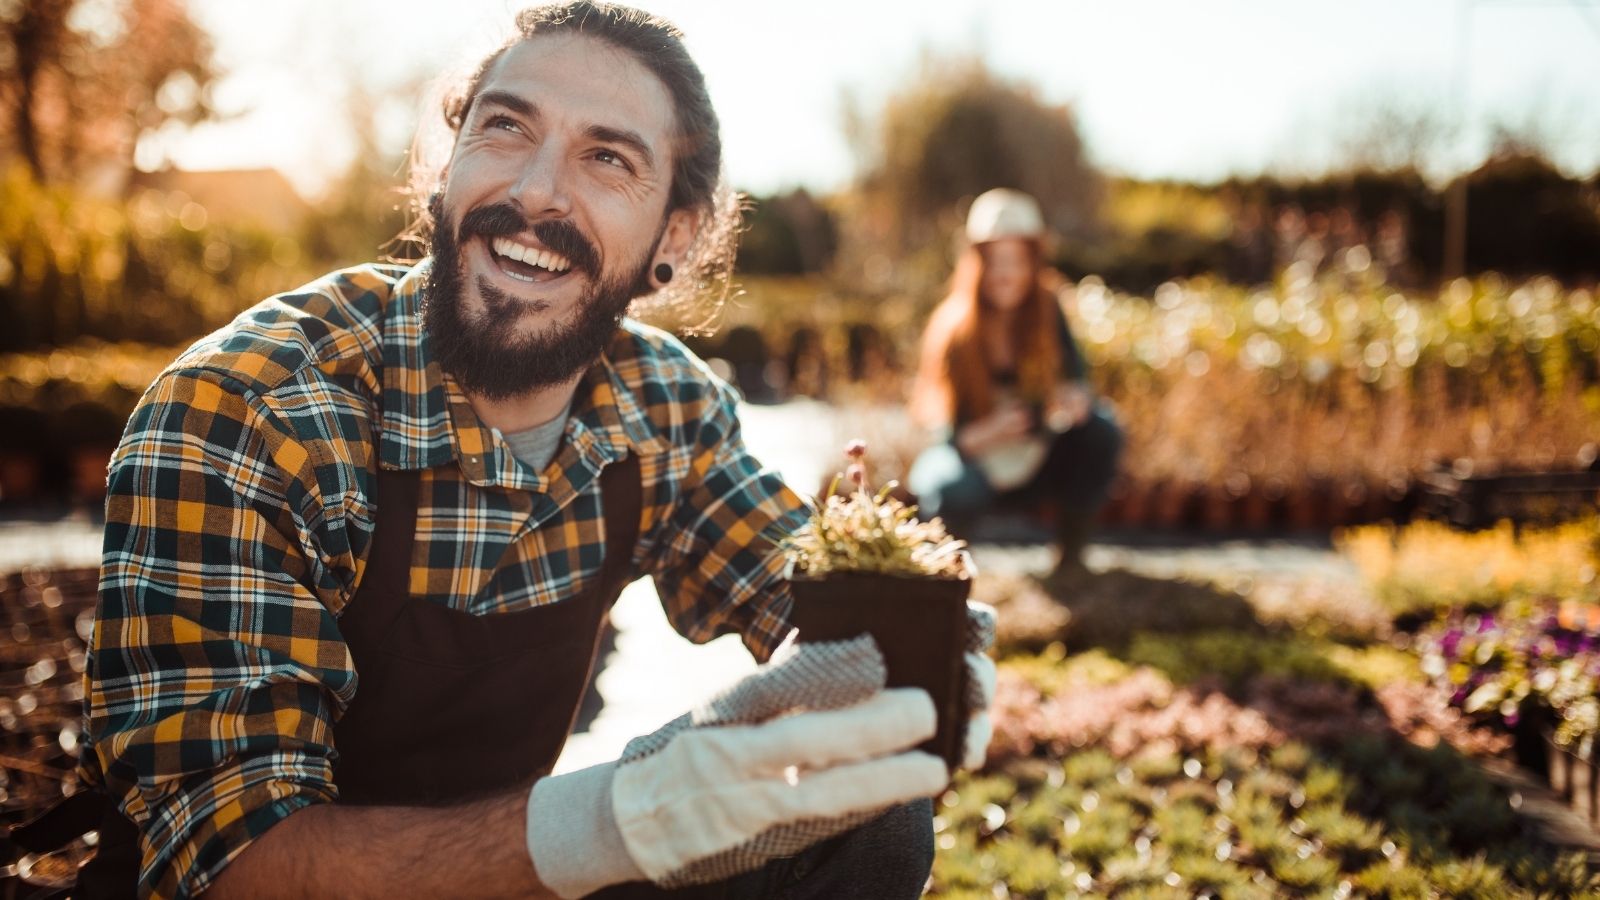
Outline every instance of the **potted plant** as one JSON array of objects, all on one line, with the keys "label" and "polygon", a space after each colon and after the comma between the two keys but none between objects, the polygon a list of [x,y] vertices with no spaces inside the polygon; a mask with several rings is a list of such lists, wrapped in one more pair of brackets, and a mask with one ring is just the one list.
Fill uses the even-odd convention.
[{"label": "potted plant", "polygon": [[803,642],[842,640],[870,633],[886,660],[889,687],[921,687],[932,697],[938,714],[937,732],[922,748],[944,759],[953,770],[960,763],[966,718],[964,678],[968,596],[975,571],[963,542],[950,536],[940,520],[919,521],[914,508],[893,497],[894,481],[872,494],[867,487],[866,443],[856,440],[847,447],[849,492],[837,493],[838,478],[822,500],[814,504],[807,524],[783,541],[793,602],[792,620]]},{"label": "potted plant", "polygon": [[1600,780],[1592,745],[1600,728],[1600,634],[1593,630],[1587,604],[1515,601],[1496,611],[1468,614],[1458,610],[1417,637],[1424,671],[1450,693],[1450,704],[1466,713],[1502,726],[1513,738],[1516,761],[1545,775],[1553,789],[1564,796],[1575,811],[1587,818],[1600,818],[1596,795]]}]

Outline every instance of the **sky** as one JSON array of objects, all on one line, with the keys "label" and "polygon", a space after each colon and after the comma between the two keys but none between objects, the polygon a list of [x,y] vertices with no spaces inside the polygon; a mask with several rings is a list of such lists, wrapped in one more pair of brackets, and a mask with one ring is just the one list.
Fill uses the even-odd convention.
[{"label": "sky", "polygon": [[[1457,166],[1471,165],[1487,152],[1491,122],[1539,126],[1559,163],[1575,174],[1600,169],[1600,0],[1063,0],[983,3],[976,0],[810,0],[802,3],[654,0],[641,5],[678,23],[703,70],[723,124],[726,166],[734,186],[759,194],[801,186],[825,192],[848,184],[856,165],[842,126],[845,97],[868,114],[916,76],[923,58],[977,53],[1001,76],[1029,84],[1048,102],[1072,105],[1093,160],[1110,171],[1142,177],[1207,180],[1283,167],[1317,168],[1363,113],[1381,104],[1429,110],[1468,122],[1452,151]],[[269,5],[225,0],[190,0],[197,18],[213,35],[223,77],[213,94],[226,119],[185,133],[175,129],[142,149],[140,162],[200,169],[275,166],[313,196],[350,163],[358,147],[344,103],[353,89],[382,99],[374,144],[393,153],[410,143],[427,80],[464,67],[498,42],[521,3],[503,0],[281,0]]]}]

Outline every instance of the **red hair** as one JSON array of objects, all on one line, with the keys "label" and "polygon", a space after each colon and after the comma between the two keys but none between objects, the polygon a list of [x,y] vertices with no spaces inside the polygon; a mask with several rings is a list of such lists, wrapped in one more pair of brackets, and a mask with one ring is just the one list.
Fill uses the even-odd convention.
[{"label": "red hair", "polygon": [[[953,273],[949,293],[936,308],[923,335],[920,363],[912,394],[911,411],[916,420],[928,427],[962,424],[984,416],[995,409],[994,371],[980,327],[986,304],[980,295],[985,263],[981,246],[969,246],[962,254]],[[1059,370],[1062,351],[1059,338],[1055,294],[1050,288],[1053,274],[1043,263],[1041,245],[1027,240],[1035,271],[1032,288],[1011,321],[1018,391],[1025,402],[1042,404],[1049,398]]]}]

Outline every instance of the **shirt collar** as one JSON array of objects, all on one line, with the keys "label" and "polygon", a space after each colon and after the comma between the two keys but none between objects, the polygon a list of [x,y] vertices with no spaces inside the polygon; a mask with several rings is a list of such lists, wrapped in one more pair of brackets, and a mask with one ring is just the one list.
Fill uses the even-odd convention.
[{"label": "shirt collar", "polygon": [[619,369],[618,359],[636,354],[635,347],[637,340],[625,319],[615,338],[581,383],[573,412],[594,428],[618,457],[625,451],[646,455],[665,452],[665,441],[655,430],[640,400],[637,387],[629,384]]},{"label": "shirt collar", "polygon": [[[455,460],[469,481],[479,484],[499,484],[512,469],[510,450],[476,415],[462,390],[432,357],[420,310],[432,259],[424,259],[398,282],[384,314],[382,346],[384,364],[379,463],[386,469],[416,469],[436,467]],[[614,357],[629,350],[634,337],[625,326],[578,385],[569,419],[567,436],[594,472],[629,452],[650,456],[664,451],[664,442],[652,427],[638,397],[619,372]]]}]

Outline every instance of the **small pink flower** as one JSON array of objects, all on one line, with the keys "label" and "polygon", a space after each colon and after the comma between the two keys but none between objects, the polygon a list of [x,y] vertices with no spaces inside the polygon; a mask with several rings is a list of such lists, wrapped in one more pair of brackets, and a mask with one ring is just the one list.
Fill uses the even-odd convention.
[{"label": "small pink flower", "polygon": [[858,487],[864,487],[866,479],[866,467],[860,463],[853,463],[848,468],[846,474],[849,481]]},{"label": "small pink flower", "polygon": [[858,460],[864,457],[867,451],[867,445],[865,441],[861,439],[854,439],[849,442],[845,449],[845,454],[848,458]]}]

